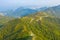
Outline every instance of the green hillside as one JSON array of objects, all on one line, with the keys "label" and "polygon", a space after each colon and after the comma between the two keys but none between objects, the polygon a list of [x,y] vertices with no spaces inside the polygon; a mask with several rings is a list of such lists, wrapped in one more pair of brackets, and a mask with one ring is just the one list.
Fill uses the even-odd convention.
[{"label": "green hillside", "polygon": [[60,40],[60,18],[55,18],[57,17],[51,16],[50,15],[43,13],[45,12],[41,13],[43,12],[39,12],[39,13],[27,16],[20,18],[15,19],[8,22],[3,25],[1,29],[0,27],[0,40]]},{"label": "green hillside", "polygon": [[9,21],[10,20],[15,19],[13,17],[9,17],[0,15],[0,24],[3,24]]}]

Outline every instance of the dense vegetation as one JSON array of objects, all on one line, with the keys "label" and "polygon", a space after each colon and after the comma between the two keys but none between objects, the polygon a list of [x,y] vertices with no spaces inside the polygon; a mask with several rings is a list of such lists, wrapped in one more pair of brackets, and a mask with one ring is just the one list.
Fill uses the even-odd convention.
[{"label": "dense vegetation", "polygon": [[59,18],[45,14],[44,12],[39,12],[39,13],[31,15],[24,17],[15,19],[8,22],[1,26],[0,31],[0,40],[60,40],[60,18]]},{"label": "dense vegetation", "polygon": [[13,17],[9,17],[0,15],[0,25],[5,23],[9,21],[10,20],[15,19]]}]

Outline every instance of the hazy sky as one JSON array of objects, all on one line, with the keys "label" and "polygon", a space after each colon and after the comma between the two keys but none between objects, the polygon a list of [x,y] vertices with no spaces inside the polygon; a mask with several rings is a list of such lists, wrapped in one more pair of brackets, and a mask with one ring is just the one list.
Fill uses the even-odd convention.
[{"label": "hazy sky", "polygon": [[14,9],[14,8],[23,7],[21,6],[26,7],[36,8],[40,7],[51,6],[60,5],[60,0],[0,0],[0,10],[9,9],[9,8]]}]

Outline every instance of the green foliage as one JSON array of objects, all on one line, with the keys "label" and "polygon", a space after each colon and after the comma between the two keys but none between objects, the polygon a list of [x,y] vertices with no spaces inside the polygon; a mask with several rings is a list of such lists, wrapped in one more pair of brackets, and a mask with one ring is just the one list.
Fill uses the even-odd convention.
[{"label": "green foliage", "polygon": [[15,19],[13,17],[9,17],[0,15],[0,24],[3,24],[9,21],[10,20]]},{"label": "green foliage", "polygon": [[[2,29],[1,27],[0,30],[0,40],[60,40],[60,19],[59,18],[51,17],[50,16],[46,17],[47,15],[39,13],[37,14],[33,15],[35,16],[31,15],[24,17],[12,20],[3,25]],[[41,15],[40,16],[40,14],[41,14]],[[41,18],[41,19],[40,20],[40,18]]]}]

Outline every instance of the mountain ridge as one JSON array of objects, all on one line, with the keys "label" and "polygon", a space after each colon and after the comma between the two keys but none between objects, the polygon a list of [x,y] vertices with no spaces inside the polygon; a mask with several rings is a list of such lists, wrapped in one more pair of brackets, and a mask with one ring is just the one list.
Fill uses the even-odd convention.
[{"label": "mountain ridge", "polygon": [[60,17],[59,14],[60,16],[60,10],[59,12],[60,8],[60,5],[56,6],[50,7],[45,7],[36,9],[32,9],[28,8],[20,7],[13,11],[14,10],[9,10],[5,12],[7,12],[6,16],[18,17],[22,17],[25,16],[39,12],[45,12],[51,15],[56,15],[54,16]]},{"label": "mountain ridge", "polygon": [[[0,37],[1,40],[3,39],[6,40],[23,40],[21,39],[25,40],[23,39],[30,40],[60,40],[60,30],[59,32],[60,28],[60,19],[54,17],[50,17],[50,16],[45,17],[46,15],[44,13],[40,12],[39,13],[27,16],[20,18],[15,19],[8,22],[3,25],[3,28],[0,29]],[[3,35],[1,35],[2,34],[3,32]]]}]

